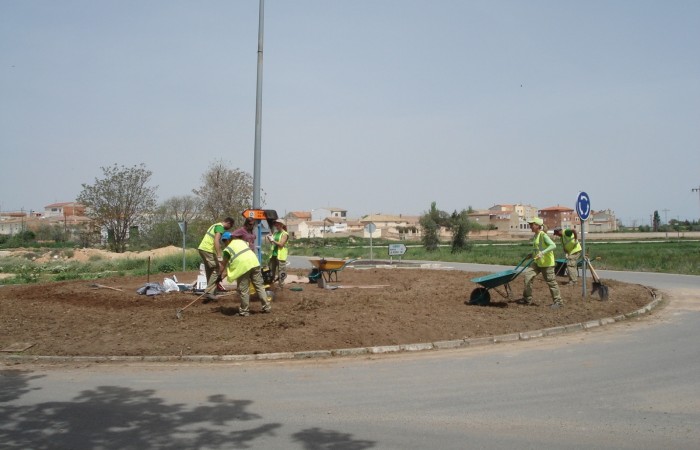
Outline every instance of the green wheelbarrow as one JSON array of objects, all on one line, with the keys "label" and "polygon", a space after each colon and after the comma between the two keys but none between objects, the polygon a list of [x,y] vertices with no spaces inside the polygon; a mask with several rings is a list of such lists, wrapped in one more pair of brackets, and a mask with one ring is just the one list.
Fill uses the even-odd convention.
[{"label": "green wheelbarrow", "polygon": [[[470,295],[469,304],[478,305],[489,305],[491,297],[489,291],[493,289],[508,300],[510,297],[511,290],[509,283],[519,276],[533,261],[528,254],[514,269],[511,269],[471,279],[471,281],[482,286],[473,290]],[[500,292],[497,288],[504,285],[505,293]]]}]

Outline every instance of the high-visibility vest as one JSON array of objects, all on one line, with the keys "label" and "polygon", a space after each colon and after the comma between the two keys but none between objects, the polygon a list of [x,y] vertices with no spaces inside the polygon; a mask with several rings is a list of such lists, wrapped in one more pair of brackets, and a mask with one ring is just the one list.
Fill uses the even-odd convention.
[{"label": "high-visibility vest", "polygon": [[283,230],[277,231],[273,234],[273,239],[278,242],[283,238],[281,237],[287,235],[287,240],[284,246],[280,248],[274,243],[272,243],[272,247],[271,252],[272,256],[276,256],[280,261],[286,261],[288,254],[288,249],[287,245],[288,241],[288,233]]},{"label": "high-visibility vest", "polygon": [[219,222],[221,223],[216,223],[210,226],[202,240],[198,248],[199,249],[211,253],[215,253],[215,227],[219,226],[223,227],[223,223]]},{"label": "high-visibility vest", "polygon": [[581,245],[578,240],[574,236],[572,231],[571,236],[567,236],[566,232],[571,230],[563,230],[561,234],[561,239],[564,250],[567,254],[574,254],[582,251]]},{"label": "high-visibility vest", "polygon": [[251,250],[247,242],[239,239],[233,239],[223,251],[225,258],[228,258],[227,273],[227,278],[229,282],[232,282],[255,267],[261,267],[255,252]]},{"label": "high-visibility vest", "polygon": [[[546,234],[544,231],[540,230],[535,236],[532,242],[533,243],[534,255],[545,250],[549,245],[545,242]],[[535,261],[539,267],[551,267],[555,265],[554,251],[549,252],[544,254],[543,258]]]}]

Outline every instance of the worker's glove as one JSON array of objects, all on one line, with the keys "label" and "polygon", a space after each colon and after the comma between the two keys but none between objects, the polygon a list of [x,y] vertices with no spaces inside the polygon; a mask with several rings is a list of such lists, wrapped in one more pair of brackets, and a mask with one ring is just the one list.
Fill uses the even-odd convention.
[{"label": "worker's glove", "polygon": [[219,262],[223,262],[224,260],[223,256],[218,256],[217,259]]},{"label": "worker's glove", "polygon": [[544,256],[542,252],[538,252],[535,256],[534,259],[538,260],[543,258]]}]

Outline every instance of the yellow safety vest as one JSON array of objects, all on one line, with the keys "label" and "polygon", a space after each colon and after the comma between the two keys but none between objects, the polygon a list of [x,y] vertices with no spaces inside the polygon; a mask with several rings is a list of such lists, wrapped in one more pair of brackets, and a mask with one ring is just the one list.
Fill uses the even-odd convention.
[{"label": "yellow safety vest", "polygon": [[[545,232],[540,230],[535,236],[532,242],[535,256],[538,252],[543,252],[550,245],[546,243],[547,238],[553,245],[553,242],[548,237]],[[535,261],[539,267],[551,267],[555,265],[555,258],[554,253],[555,252],[551,251],[544,254],[543,258]]]},{"label": "yellow safety vest", "polygon": [[570,237],[566,235],[566,231],[570,230],[563,230],[561,237],[562,244],[564,249],[567,254],[574,254],[582,251],[581,245],[578,240],[573,237],[573,231]]},{"label": "yellow safety vest", "polygon": [[288,233],[283,230],[281,231],[276,231],[273,235],[273,239],[276,241],[280,241],[283,235],[287,235],[287,240],[284,246],[280,248],[276,244],[272,243],[272,247],[271,252],[272,256],[277,256],[278,260],[283,261],[287,261],[288,250],[287,246],[288,240]]},{"label": "yellow safety vest", "polygon": [[233,239],[223,251],[226,259],[228,256],[227,275],[227,281],[232,282],[255,267],[261,267],[255,252],[251,250],[247,242],[239,239]]},{"label": "yellow safety vest", "polygon": [[221,223],[216,223],[210,226],[200,244],[198,249],[211,253],[215,252],[215,233],[214,231],[217,226],[223,227],[223,223],[219,222]]}]

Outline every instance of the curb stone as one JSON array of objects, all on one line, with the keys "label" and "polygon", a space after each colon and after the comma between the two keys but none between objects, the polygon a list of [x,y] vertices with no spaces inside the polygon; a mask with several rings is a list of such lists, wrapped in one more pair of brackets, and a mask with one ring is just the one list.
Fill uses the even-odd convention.
[{"label": "curb stone", "polygon": [[447,341],[437,341],[433,343],[434,348],[439,349],[452,349],[457,348],[468,345],[465,340],[449,340]]},{"label": "curb stone", "polygon": [[42,356],[9,354],[11,355],[0,355],[0,362],[25,363],[30,362],[59,363],[72,362],[177,362],[182,361],[199,362],[274,360],[309,359],[376,354],[435,350],[487,345],[506,342],[527,341],[532,339],[582,331],[627,320],[627,319],[644,315],[657,307],[662,301],[661,295],[652,295],[653,300],[644,307],[629,313],[587,322],[503,335],[458,340],[436,341],[432,343],[421,343],[397,345],[296,352],[286,352],[246,355],[198,355],[162,356]]}]

